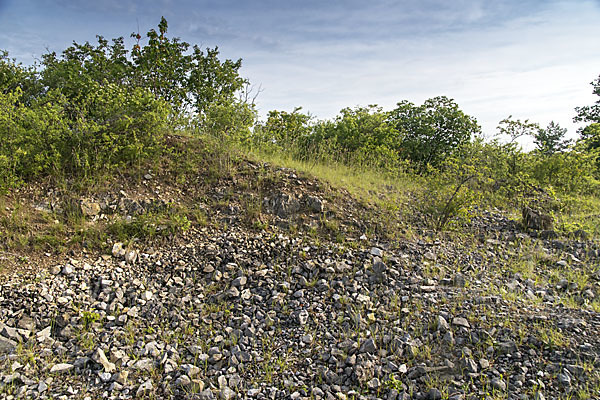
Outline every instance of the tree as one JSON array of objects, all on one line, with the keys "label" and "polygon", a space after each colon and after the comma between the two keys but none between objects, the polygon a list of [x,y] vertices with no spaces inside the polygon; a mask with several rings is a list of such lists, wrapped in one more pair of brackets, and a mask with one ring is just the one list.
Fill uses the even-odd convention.
[{"label": "tree", "polygon": [[[574,122],[585,122],[600,123],[600,98],[594,105],[590,106],[576,107],[575,110],[577,114],[574,118]],[[600,76],[595,80],[590,83],[593,87],[593,93],[598,96],[600,96]]]},{"label": "tree", "polygon": [[600,149],[600,123],[592,123],[586,127],[581,131],[581,135],[580,142],[584,144],[585,148],[589,150],[596,149]]},{"label": "tree", "polygon": [[559,124],[551,121],[545,129],[541,128],[534,134],[534,142],[542,155],[551,155],[555,153],[562,152],[568,148],[571,142],[570,140],[565,140],[564,138],[567,132],[567,128],[561,128]]},{"label": "tree", "polygon": [[498,123],[497,129],[500,135],[506,135],[511,138],[510,143],[514,143],[518,138],[525,136],[535,136],[537,132],[539,132],[540,128],[539,124],[530,122],[528,119],[522,121],[518,119],[514,120],[512,119],[512,115],[509,115],[508,117]]},{"label": "tree", "polygon": [[453,100],[443,96],[426,100],[420,107],[408,101],[403,101],[397,104],[397,108],[388,113],[387,121],[398,133],[401,139],[397,148],[401,155],[418,164],[422,170],[428,165],[435,165],[471,140],[473,136],[482,132],[475,118],[465,114]]},{"label": "tree", "polygon": [[297,107],[291,112],[273,110],[269,111],[267,121],[257,126],[255,130],[255,141],[262,143],[270,143],[281,148],[286,148],[290,151],[289,147],[297,143],[299,138],[309,135],[311,130],[309,123],[311,119],[311,115],[300,113],[302,107]]}]

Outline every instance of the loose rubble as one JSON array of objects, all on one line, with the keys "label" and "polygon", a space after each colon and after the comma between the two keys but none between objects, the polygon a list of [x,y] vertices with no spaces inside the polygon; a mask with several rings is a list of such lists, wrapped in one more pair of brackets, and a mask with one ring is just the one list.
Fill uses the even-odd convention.
[{"label": "loose rubble", "polygon": [[[293,234],[277,227],[269,231],[250,230],[229,215],[227,230],[212,226],[191,229],[177,242],[150,250],[114,243],[107,254],[73,256],[34,275],[17,274],[3,278],[0,287],[0,398],[116,399],[141,398],[220,399],[481,399],[491,394],[512,399],[553,399],[581,393],[600,398],[600,313],[591,306],[600,293],[599,246],[592,241],[534,237],[500,214],[484,213],[472,222],[472,235],[463,240],[434,234],[392,241],[370,240],[360,230],[346,242],[326,240],[301,232]],[[327,203],[313,194],[294,197],[282,194],[267,198],[263,204],[282,220],[294,213],[327,213]],[[81,204],[87,215],[96,215],[106,208],[104,203],[95,207],[91,200]]]}]

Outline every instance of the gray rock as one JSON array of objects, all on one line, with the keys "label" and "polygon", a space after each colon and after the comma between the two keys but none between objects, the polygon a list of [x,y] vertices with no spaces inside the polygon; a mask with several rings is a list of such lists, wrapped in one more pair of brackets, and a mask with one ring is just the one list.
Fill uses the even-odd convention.
[{"label": "gray rock", "polygon": [[37,391],[40,393],[42,393],[48,390],[48,386],[46,382],[43,380],[41,380],[37,386]]},{"label": "gray rock", "polygon": [[300,324],[300,325],[304,325],[308,322],[309,316],[309,314],[307,310],[302,310],[298,313],[297,317]]},{"label": "gray rock", "polygon": [[381,385],[381,384],[378,378],[373,378],[367,383],[367,387],[372,390],[374,390],[378,389]]},{"label": "gray rock", "polygon": [[137,388],[136,395],[138,397],[145,396],[149,394],[153,391],[154,388],[151,379],[148,379]]},{"label": "gray rock", "polygon": [[377,352],[377,348],[376,344],[373,339],[369,338],[362,343],[359,351],[362,353],[367,353],[374,354]]},{"label": "gray rock", "polygon": [[461,327],[470,328],[470,324],[469,323],[465,318],[461,317],[455,317],[452,322],[453,325]]},{"label": "gray rock", "polygon": [[232,286],[236,287],[240,287],[245,286],[247,282],[247,278],[244,276],[240,276],[233,280],[232,285]]},{"label": "gray rock", "polygon": [[115,371],[116,367],[114,363],[110,362],[107,358],[103,350],[99,348],[93,353],[92,360],[96,362],[97,363],[102,365],[105,371],[110,373]]},{"label": "gray rock", "polygon": [[219,393],[219,398],[223,400],[230,400],[235,398],[236,397],[236,393],[230,388],[229,387],[225,387],[221,389]]},{"label": "gray rock", "polygon": [[478,371],[477,363],[471,358],[466,358],[464,361],[464,365],[467,371],[471,373],[477,373]]},{"label": "gray rock", "polygon": [[383,256],[383,252],[380,248],[376,247],[372,247],[370,251],[370,254],[376,257],[381,257]]},{"label": "gray rock", "polygon": [[448,331],[449,329],[449,325],[445,318],[443,316],[439,316],[438,314],[437,321],[437,327],[440,332],[444,333]]},{"label": "gray rock", "polygon": [[193,377],[199,374],[200,372],[200,368],[192,364],[183,364],[181,367],[182,369],[188,376]]},{"label": "gray rock", "polygon": [[564,387],[570,387],[571,385],[571,377],[566,373],[561,373],[557,375],[557,380],[559,384],[560,385]]},{"label": "gray rock", "polygon": [[430,400],[441,400],[442,398],[442,394],[437,388],[433,388],[429,390],[427,394],[427,399]]},{"label": "gray rock", "polygon": [[491,387],[495,389],[502,392],[506,391],[506,383],[500,378],[496,378],[498,377],[491,379]]},{"label": "gray rock", "polygon": [[50,373],[65,373],[73,369],[74,368],[73,364],[65,363],[60,363],[52,366],[50,370]]},{"label": "gray rock", "polygon": [[72,275],[74,271],[72,266],[70,264],[66,264],[62,269],[61,272],[62,274],[67,276]]}]

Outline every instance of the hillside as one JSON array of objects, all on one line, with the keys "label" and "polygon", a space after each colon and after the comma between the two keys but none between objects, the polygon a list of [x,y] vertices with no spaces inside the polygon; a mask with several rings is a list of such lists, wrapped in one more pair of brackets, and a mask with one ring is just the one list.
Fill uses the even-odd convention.
[{"label": "hillside", "polygon": [[[218,48],[204,50],[167,35],[167,21],[162,17],[157,30],[132,35],[134,46],[126,50],[124,38],[72,45],[60,54],[47,52],[35,66],[26,67],[0,52],[0,398],[94,399],[99,398],[256,399],[599,399],[600,389],[600,103],[575,108],[575,120],[585,124],[576,141],[566,140],[566,130],[553,121],[546,127],[509,117],[499,122],[497,138],[485,137],[475,117],[465,114],[453,99],[441,95],[417,104],[401,99],[391,111],[375,105],[345,108],[332,120],[317,120],[297,107],[290,112],[271,110],[261,122],[250,83],[239,74],[241,60],[220,60]],[[517,142],[528,136],[537,148],[526,153]],[[600,77],[591,84],[600,97]]]},{"label": "hillside", "polygon": [[26,247],[2,253],[5,271],[0,288],[0,369],[2,398],[316,398],[456,399],[465,398],[594,398],[600,395],[600,246],[596,240],[559,236],[544,239],[499,211],[482,211],[460,230],[436,232],[411,217],[411,208],[395,213],[354,198],[350,193],[309,175],[236,156],[231,158],[227,173],[215,174],[206,153],[203,167],[176,178],[168,168],[146,172],[138,179],[125,176],[79,197],[39,184],[6,197],[3,215],[18,207],[41,230],[48,230],[47,224],[69,225],[64,213],[79,214],[78,228],[62,230],[64,251]]}]

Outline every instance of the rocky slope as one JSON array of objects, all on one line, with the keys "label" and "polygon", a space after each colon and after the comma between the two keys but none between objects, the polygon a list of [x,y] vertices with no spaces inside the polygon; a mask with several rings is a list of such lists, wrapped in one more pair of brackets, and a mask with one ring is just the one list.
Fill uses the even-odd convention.
[{"label": "rocky slope", "polygon": [[[257,199],[266,230],[248,227],[248,208],[254,198],[235,180],[216,185],[205,195],[216,200],[202,205],[214,222],[205,227],[193,226],[176,239],[153,247],[115,243],[107,254],[76,253],[56,259],[47,269],[4,276],[0,285],[0,398],[84,398],[279,399],[349,399],[353,398],[422,399],[510,398],[515,399],[600,398],[600,253],[597,241],[533,237],[500,213],[483,213],[462,231],[440,234],[416,227],[413,234],[378,236],[373,214],[346,194],[332,191],[317,181],[301,178],[286,170],[277,170]],[[153,189],[146,192],[146,200],[125,201],[126,193],[87,202],[91,219],[101,219],[105,210],[123,211],[133,219],[166,200]],[[250,180],[257,167],[248,167]]]}]

